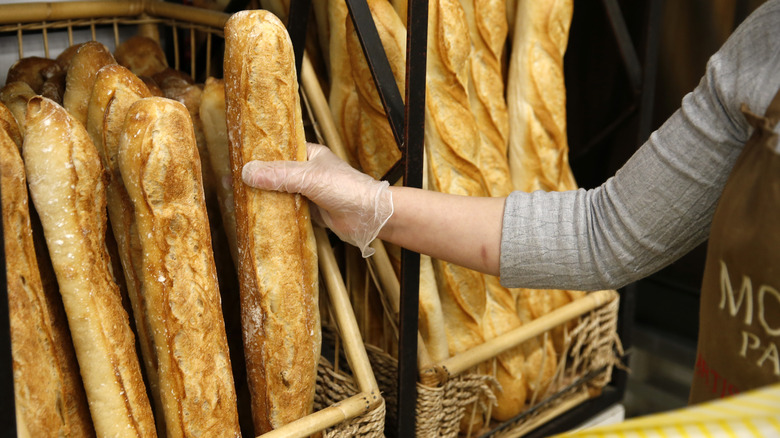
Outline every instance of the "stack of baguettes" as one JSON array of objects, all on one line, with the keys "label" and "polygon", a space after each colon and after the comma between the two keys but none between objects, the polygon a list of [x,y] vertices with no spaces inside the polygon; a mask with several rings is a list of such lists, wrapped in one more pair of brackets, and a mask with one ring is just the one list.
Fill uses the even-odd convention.
[{"label": "stack of baguettes", "polygon": [[[433,0],[429,2],[425,146],[425,179],[429,189],[470,196],[507,196],[513,190],[571,190],[577,188],[568,162],[566,131],[565,94],[562,65],[572,13],[572,0]],[[432,293],[420,283],[420,331],[432,357],[437,361],[458,353],[541,316],[585,294],[577,291],[543,291],[503,288],[496,277],[487,276],[439,261],[433,261],[435,280]],[[345,0],[328,0],[328,20],[319,20],[318,26],[327,26],[330,88],[329,102],[335,122],[354,164],[375,178],[380,178],[400,157],[348,14]],[[498,420],[509,419],[543,397],[557,367],[558,355],[563,351],[563,327],[557,327],[551,337],[537,337],[499,356],[496,376],[504,389],[491,415]],[[399,88],[404,86],[406,0],[369,0],[368,4]],[[512,53],[505,54],[507,38],[512,38]],[[505,59],[511,60],[505,80]]]},{"label": "stack of baguettes", "polygon": [[[71,47],[54,60],[25,57],[9,69],[9,81],[0,93],[0,165],[3,187],[3,213],[11,313],[16,402],[19,436],[241,436],[236,387],[247,383],[235,380],[226,330],[220,294],[212,235],[227,241],[230,251],[216,256],[226,258],[237,284],[240,276],[245,349],[241,348],[241,327],[233,347],[246,356],[251,406],[255,435],[274,429],[311,412],[320,347],[316,248],[305,199],[232,186],[242,162],[254,159],[305,159],[306,155],[291,48],[284,27],[268,14],[237,14],[229,25],[260,29],[228,32],[227,93],[222,81],[210,78],[204,86],[169,67],[157,42],[134,36],[112,52],[95,40]],[[244,69],[258,76],[241,79],[229,73]],[[267,113],[252,112],[265,104]],[[228,146],[228,125],[234,142]],[[28,187],[33,203],[28,208]]]}]

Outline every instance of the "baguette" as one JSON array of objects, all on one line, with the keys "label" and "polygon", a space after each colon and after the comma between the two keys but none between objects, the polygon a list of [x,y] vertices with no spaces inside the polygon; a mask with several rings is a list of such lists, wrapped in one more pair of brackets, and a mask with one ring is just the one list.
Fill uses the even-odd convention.
[{"label": "baguette", "polygon": [[235,392],[217,281],[194,134],[188,111],[183,105],[165,98],[152,97],[139,100],[129,108],[120,140],[118,162],[128,195],[131,199],[143,256],[141,270],[147,313],[156,347],[166,431],[169,438],[199,436],[240,437]]},{"label": "baguette", "polygon": [[563,69],[563,57],[567,43],[573,8],[573,0],[551,1],[526,1],[519,1],[516,7],[515,29],[507,83],[507,99],[510,124],[509,151],[509,163],[514,189],[529,192],[537,190],[551,191],[577,189],[568,161],[568,147],[566,135],[566,99]]},{"label": "baguette", "polygon": [[25,82],[18,81],[7,83],[0,91],[0,101],[10,110],[17,122],[20,132],[24,136],[26,121],[27,104],[30,98],[36,95],[33,89]]},{"label": "baguette", "polygon": [[226,24],[225,78],[227,117],[236,210],[240,281],[245,350],[255,432],[261,434],[307,415],[312,409],[321,340],[318,301],[317,254],[307,201],[302,196],[254,189],[240,183],[243,164],[251,160],[306,160],[306,150],[291,43],[282,23],[268,11],[239,11]]},{"label": "baguette", "polygon": [[105,242],[106,223],[104,174],[99,157],[84,128],[59,105],[43,97],[34,97],[28,102],[27,127],[23,150],[30,192],[41,221],[62,297],[97,436],[146,437],[155,436],[154,423],[135,350],[133,334],[116,284],[111,276]]},{"label": "baguette", "polygon": [[103,165],[109,176],[106,188],[107,209],[128,296],[132,310],[143,364],[156,412],[158,425],[163,425],[162,405],[160,399],[157,360],[152,338],[149,318],[146,314],[145,294],[141,280],[142,252],[133,215],[132,204],[127,194],[117,162],[119,149],[119,141],[128,108],[135,102],[150,95],[144,84],[127,69],[119,65],[113,64],[101,68],[97,73],[87,109],[87,131],[100,156]]},{"label": "baguette", "polygon": [[216,192],[219,202],[220,211],[233,262],[238,266],[235,208],[227,131],[224,80],[209,77],[205,84],[200,104],[199,112],[203,125],[203,131],[207,145],[211,168],[214,174]]},{"label": "baguette", "polygon": [[507,109],[504,97],[504,86],[501,59],[507,34],[507,25],[505,15],[505,0],[460,0],[467,19],[472,46],[470,61],[469,102],[482,138],[482,143],[479,153],[479,166],[487,184],[489,196],[507,197],[512,190],[507,153],[509,126]]},{"label": "baguette", "polygon": [[104,45],[96,41],[91,41],[80,45],[71,59],[66,76],[66,86],[63,98],[63,105],[70,114],[85,127],[87,123],[87,108],[95,79],[99,70],[104,66],[116,63],[112,55]]},{"label": "baguette", "polygon": [[357,152],[357,145],[359,140],[360,112],[357,90],[352,74],[351,57],[347,47],[346,30],[346,21],[350,20],[346,0],[328,0],[328,18],[330,34],[329,50],[330,62],[330,87],[328,102],[334,121],[347,152],[347,161],[354,167],[358,167]]},{"label": "baguette", "polygon": [[[353,79],[357,89],[359,108],[359,121],[357,151],[357,157],[363,171],[376,179],[380,179],[401,157],[401,153],[396,142],[376,87],[367,61],[364,55],[352,21],[348,18],[346,25],[347,48],[349,52]],[[399,90],[405,90],[406,29],[393,8],[387,0],[369,0],[368,4],[397,85]]]},{"label": "baguette", "polygon": [[3,131],[17,147],[18,151],[21,153],[22,142],[23,140],[22,132],[12,112],[5,105],[0,103],[0,131]]},{"label": "baguette", "polygon": [[44,82],[47,78],[43,72],[57,65],[56,61],[50,59],[38,57],[27,57],[17,60],[9,69],[6,78],[6,83],[21,81],[26,83],[37,93],[39,93]]},{"label": "baguette", "polygon": [[[94,432],[67,324],[61,311],[62,303],[56,291],[44,288],[39,270],[32,236],[24,166],[20,155],[21,139],[14,140],[5,127],[0,127],[0,161],[4,243],[14,377],[14,400],[17,417],[17,437],[93,437]],[[0,115],[10,115],[10,111],[0,104]]]},{"label": "baguette", "polygon": [[127,68],[133,73],[138,76],[151,76],[168,68],[167,60],[163,51],[158,42],[150,38],[139,35],[135,35],[122,43],[115,49],[114,56],[117,63]]}]

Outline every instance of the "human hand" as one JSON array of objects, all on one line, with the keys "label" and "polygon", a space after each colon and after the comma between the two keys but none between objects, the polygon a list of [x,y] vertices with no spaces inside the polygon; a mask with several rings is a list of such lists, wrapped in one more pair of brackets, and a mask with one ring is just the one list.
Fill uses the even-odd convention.
[{"label": "human hand", "polygon": [[389,189],[389,183],[385,181],[380,182],[356,170],[333,154],[327,147],[307,142],[308,161],[303,162],[287,161],[252,161],[245,164],[242,170],[242,179],[248,185],[256,188],[301,194],[316,204],[312,209],[312,216],[315,221],[319,220],[338,235],[342,240],[361,249],[363,257],[370,257],[375,252],[369,246],[393,213],[392,195]]}]

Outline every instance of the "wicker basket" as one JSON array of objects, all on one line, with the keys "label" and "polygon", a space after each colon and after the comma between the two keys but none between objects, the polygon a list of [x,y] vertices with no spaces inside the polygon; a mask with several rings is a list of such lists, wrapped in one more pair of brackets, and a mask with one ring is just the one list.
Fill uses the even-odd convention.
[{"label": "wicker basket", "polygon": [[[158,1],[84,1],[41,3],[7,4],[0,5],[0,36],[16,36],[18,43],[17,59],[26,56],[25,50],[31,38],[38,41],[35,45],[43,49],[42,56],[49,57],[59,53],[50,53],[51,40],[55,37],[60,45],[67,36],[67,45],[83,42],[73,35],[87,35],[83,40],[99,40],[113,34],[113,41],[101,41],[110,48],[120,44],[120,36],[129,31],[155,37],[162,28],[169,33],[174,62],[172,66],[201,79],[221,71],[221,64],[213,60],[213,54],[220,60],[224,25],[228,18],[228,14]],[[384,434],[385,405],[371,367],[327,236],[321,228],[316,232],[321,277],[327,291],[324,308],[323,323],[332,322],[335,336],[331,347],[345,356],[347,369],[322,357],[319,364],[315,402],[315,412],[283,427],[263,435],[263,437],[303,437],[321,433],[326,437],[378,437]],[[183,67],[180,61],[184,52],[188,54],[188,66]],[[180,38],[187,42],[181,45]]]}]

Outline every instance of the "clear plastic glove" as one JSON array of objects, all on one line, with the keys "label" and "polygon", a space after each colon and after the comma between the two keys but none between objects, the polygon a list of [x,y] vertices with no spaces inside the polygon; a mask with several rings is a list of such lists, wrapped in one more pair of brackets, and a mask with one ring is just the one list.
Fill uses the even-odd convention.
[{"label": "clear plastic glove", "polygon": [[312,209],[312,217],[332,230],[344,241],[360,248],[364,257],[370,257],[375,249],[368,247],[393,213],[393,203],[388,181],[381,182],[354,169],[331,152],[327,147],[307,142],[308,162],[284,161],[252,161],[245,164],[242,170],[242,178],[245,183],[256,188],[302,194],[316,204]]}]

